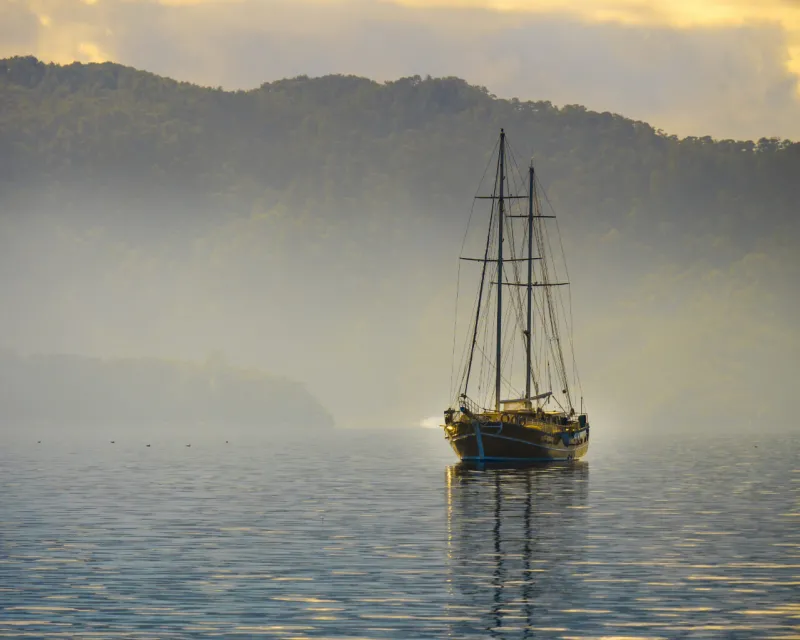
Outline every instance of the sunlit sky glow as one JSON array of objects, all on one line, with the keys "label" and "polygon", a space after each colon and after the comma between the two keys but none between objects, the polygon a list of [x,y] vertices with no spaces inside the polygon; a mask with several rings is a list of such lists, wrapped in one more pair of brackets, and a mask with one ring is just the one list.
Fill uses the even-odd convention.
[{"label": "sunlit sky glow", "polygon": [[[351,73],[386,80],[412,74],[455,75],[485,86],[501,96],[580,103],[594,109],[615,111],[681,134],[709,134],[719,137],[800,137],[800,0],[433,0],[0,0],[0,55],[32,54],[56,62],[111,60],[202,84],[248,88],[273,79],[300,74]],[[528,67],[539,64],[534,75]]]},{"label": "sunlit sky glow", "polygon": [[791,0],[577,0],[569,2],[562,0],[396,0],[397,4],[419,8],[481,8],[504,12],[526,13],[571,13],[587,20],[602,22],[614,22],[634,26],[669,26],[682,29],[698,27],[742,26],[752,23],[771,23],[779,25],[790,35],[791,44],[787,49],[787,67],[800,77],[800,2]]}]

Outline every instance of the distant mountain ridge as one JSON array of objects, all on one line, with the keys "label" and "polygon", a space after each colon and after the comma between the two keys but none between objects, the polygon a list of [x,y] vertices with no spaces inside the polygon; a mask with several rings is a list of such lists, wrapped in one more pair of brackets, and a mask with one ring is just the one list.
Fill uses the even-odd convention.
[{"label": "distant mountain ridge", "polygon": [[69,355],[40,355],[24,357],[5,351],[0,353],[0,426],[18,427],[28,424],[43,424],[58,427],[108,425],[187,427],[195,426],[246,427],[266,431],[277,428],[308,429],[333,427],[333,421],[330,415],[301,384],[259,372],[236,369],[215,361],[201,365],[152,359],[100,359]]}]

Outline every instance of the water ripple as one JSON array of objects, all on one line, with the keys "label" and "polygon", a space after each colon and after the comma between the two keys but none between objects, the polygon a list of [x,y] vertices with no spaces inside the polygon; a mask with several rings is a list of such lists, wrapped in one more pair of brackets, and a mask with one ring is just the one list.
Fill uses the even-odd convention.
[{"label": "water ripple", "polygon": [[796,637],[800,632],[800,535],[795,523],[800,504],[796,447],[789,446],[769,459],[751,448],[739,451],[682,444],[595,453],[588,463],[523,470],[474,471],[455,466],[439,438],[424,430],[408,434],[371,432],[316,435],[312,449],[304,438],[264,439],[224,446],[214,441],[193,442],[192,448],[166,440],[147,448],[118,436],[112,448],[106,442],[16,443],[0,451],[0,637],[147,638],[271,637],[276,638],[713,638]]}]

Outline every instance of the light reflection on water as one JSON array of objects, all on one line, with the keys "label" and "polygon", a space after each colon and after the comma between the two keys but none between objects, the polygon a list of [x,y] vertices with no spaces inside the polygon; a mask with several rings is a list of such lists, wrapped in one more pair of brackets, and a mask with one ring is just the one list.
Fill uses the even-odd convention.
[{"label": "light reflection on water", "polygon": [[103,438],[5,442],[0,450],[0,637],[208,638],[212,637],[477,638],[719,638],[790,637],[800,635],[800,470],[797,445],[783,438],[781,448],[686,441],[596,447],[588,463],[528,469],[473,471],[452,465],[452,454],[438,433],[423,430],[406,433],[345,432],[241,441],[210,437],[187,444],[164,437],[148,447],[124,434]]},{"label": "light reflection on water", "polygon": [[452,578],[450,583],[459,600],[469,602],[469,608],[480,615],[458,632],[467,633],[476,627],[487,629],[494,638],[517,634],[527,639],[537,631],[562,631],[553,620],[560,618],[580,586],[569,564],[582,560],[587,550],[575,545],[576,534],[582,541],[587,526],[586,509],[589,490],[589,465],[585,461],[570,465],[544,466],[526,469],[476,471],[456,465],[449,467],[446,474],[447,494],[448,558]]}]

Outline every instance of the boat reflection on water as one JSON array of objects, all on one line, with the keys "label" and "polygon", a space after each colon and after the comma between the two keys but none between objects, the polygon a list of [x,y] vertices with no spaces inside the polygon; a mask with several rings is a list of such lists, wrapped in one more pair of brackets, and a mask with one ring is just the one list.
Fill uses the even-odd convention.
[{"label": "boat reflection on water", "polygon": [[585,599],[574,562],[582,560],[586,550],[586,528],[589,466],[585,461],[567,465],[479,470],[461,465],[452,466],[446,469],[448,553],[453,601],[459,603],[449,614],[453,622],[452,633],[466,635],[481,631],[497,638],[536,637],[563,622],[564,611]]}]

